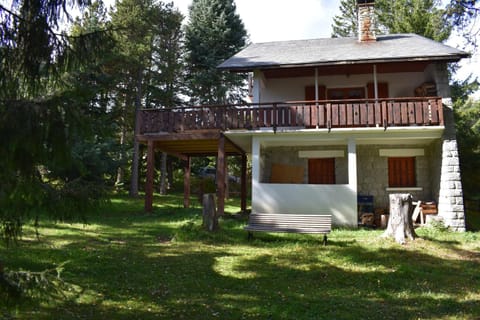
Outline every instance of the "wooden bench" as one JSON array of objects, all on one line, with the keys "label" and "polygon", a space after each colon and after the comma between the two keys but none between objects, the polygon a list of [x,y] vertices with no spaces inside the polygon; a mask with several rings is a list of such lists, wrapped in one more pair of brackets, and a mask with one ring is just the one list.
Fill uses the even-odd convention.
[{"label": "wooden bench", "polygon": [[295,233],[302,233],[313,234],[317,233],[324,234],[323,243],[325,246],[327,243],[327,234],[331,231],[332,223],[332,215],[302,214],[282,214],[260,213],[251,213],[249,218],[248,225],[243,228],[249,232],[248,237],[250,240],[253,236],[252,232],[272,232]]}]

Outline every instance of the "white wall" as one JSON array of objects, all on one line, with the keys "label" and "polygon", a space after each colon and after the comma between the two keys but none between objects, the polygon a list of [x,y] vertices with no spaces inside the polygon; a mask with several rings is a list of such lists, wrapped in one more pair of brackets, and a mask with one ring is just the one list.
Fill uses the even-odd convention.
[{"label": "white wall", "polygon": [[252,140],[252,212],[257,213],[328,214],[332,214],[332,221],[333,225],[350,226],[352,227],[357,226],[357,204],[355,142],[351,141],[348,146],[348,159],[349,165],[348,172],[350,184],[336,185],[292,184],[283,184],[261,183],[262,167],[262,163],[265,157],[261,153],[261,145],[264,138],[254,136]]},{"label": "white wall", "polygon": [[[310,77],[282,78],[276,79],[262,79],[262,86],[257,86],[259,93],[257,97],[259,102],[273,102],[299,100],[305,100],[305,87],[314,85],[314,76]],[[380,74],[377,75],[377,82],[387,82],[389,87],[389,97],[410,97],[414,96],[414,89],[423,83],[435,81],[434,73],[435,69],[428,66],[424,72],[419,72]],[[373,74],[364,74],[360,75],[352,75],[318,76],[318,84],[326,86],[328,88],[353,87],[366,87],[368,82],[373,82]],[[259,74],[257,71],[255,81],[259,81]]]},{"label": "white wall", "polygon": [[353,227],[357,225],[356,193],[350,189],[349,185],[324,185],[302,184],[270,184],[254,182],[252,193],[252,212],[257,213],[279,213],[302,214],[332,214],[332,221],[333,225],[351,226]]}]

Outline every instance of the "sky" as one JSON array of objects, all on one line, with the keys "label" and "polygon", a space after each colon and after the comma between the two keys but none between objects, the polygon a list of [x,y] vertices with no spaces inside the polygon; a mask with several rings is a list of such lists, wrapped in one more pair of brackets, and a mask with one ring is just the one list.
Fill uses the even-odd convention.
[{"label": "sky", "polygon": [[[250,41],[254,43],[274,41],[307,39],[331,37],[332,27],[333,17],[340,13],[339,8],[340,0],[299,0],[295,1],[289,0],[236,0],[237,12],[240,16],[245,26],[250,37]],[[464,80],[472,71],[480,80],[480,52],[476,52],[471,58],[462,60],[461,67],[458,71],[455,78],[458,80]],[[188,8],[193,0],[173,0],[174,4],[185,16],[188,20]],[[459,41],[453,37],[447,44],[455,47],[459,47]],[[480,91],[475,95],[480,97]]]}]

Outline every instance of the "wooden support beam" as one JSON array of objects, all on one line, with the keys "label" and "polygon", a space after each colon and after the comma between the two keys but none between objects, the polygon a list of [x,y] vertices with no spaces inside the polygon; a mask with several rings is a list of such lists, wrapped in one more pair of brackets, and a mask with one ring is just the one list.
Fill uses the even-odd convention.
[{"label": "wooden support beam", "polygon": [[241,212],[245,213],[246,211],[247,203],[247,158],[246,154],[242,154],[241,159],[241,195],[240,193],[241,199]]},{"label": "wooden support beam", "polygon": [[184,208],[189,208],[190,206],[190,186],[191,166],[191,157],[187,157],[187,160],[185,161],[184,170]]},{"label": "wooden support beam", "polygon": [[218,192],[217,201],[217,212],[220,217],[224,214],[225,192],[225,176],[226,166],[225,143],[225,138],[223,134],[221,134],[218,140],[217,168],[216,180],[217,186],[217,194]]},{"label": "wooden support beam", "polygon": [[147,171],[146,175],[145,198],[145,212],[152,212],[153,208],[153,191],[154,169],[154,140],[149,140],[147,144]]}]

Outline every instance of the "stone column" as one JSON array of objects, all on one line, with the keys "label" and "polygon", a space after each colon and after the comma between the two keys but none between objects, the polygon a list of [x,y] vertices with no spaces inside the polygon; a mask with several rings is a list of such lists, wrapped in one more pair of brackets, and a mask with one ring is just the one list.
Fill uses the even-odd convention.
[{"label": "stone column", "polygon": [[438,203],[438,215],[443,218],[445,225],[455,231],[466,231],[462,184],[461,179],[459,157],[457,145],[455,128],[454,123],[453,110],[451,105],[444,105],[443,109],[445,122],[445,130],[442,138],[440,180],[440,185]]}]

